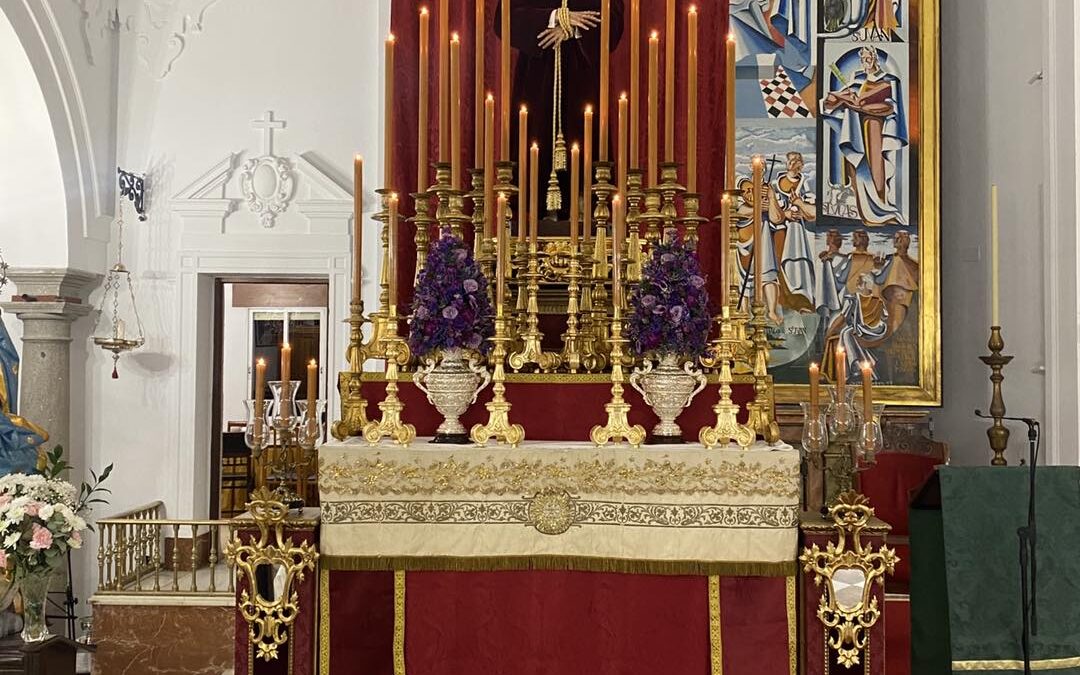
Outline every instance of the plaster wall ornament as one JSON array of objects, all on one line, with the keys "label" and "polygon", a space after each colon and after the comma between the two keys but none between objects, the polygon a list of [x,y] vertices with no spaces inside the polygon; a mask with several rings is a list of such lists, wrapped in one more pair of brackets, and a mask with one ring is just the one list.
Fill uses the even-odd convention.
[{"label": "plaster wall ornament", "polygon": [[285,128],[286,122],[279,120],[273,120],[273,111],[267,111],[262,119],[252,121],[252,127],[263,132],[262,147],[262,155],[245,161],[241,168],[240,177],[241,190],[248,209],[259,217],[263,227],[273,228],[276,217],[287,208],[293,196],[295,185],[292,163],[286,158],[275,156],[273,150],[273,134],[275,130]]}]

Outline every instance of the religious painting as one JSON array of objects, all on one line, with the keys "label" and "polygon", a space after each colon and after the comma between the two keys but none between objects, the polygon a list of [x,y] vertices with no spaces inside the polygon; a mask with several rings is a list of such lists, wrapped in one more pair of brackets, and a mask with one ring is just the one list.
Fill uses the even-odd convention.
[{"label": "religious painting", "polygon": [[[862,361],[872,365],[876,385],[889,403],[940,404],[941,394],[939,314],[938,87],[937,0],[730,0],[730,27],[737,40],[737,115],[735,140],[740,183],[748,187],[751,156],[765,157],[766,193],[761,201],[763,279],[772,355],[771,367],[780,402],[804,399],[810,362],[819,362],[827,379],[834,380],[836,347],[844,346],[850,375],[857,378]],[[744,277],[753,258],[751,190],[745,190],[738,207]]]}]

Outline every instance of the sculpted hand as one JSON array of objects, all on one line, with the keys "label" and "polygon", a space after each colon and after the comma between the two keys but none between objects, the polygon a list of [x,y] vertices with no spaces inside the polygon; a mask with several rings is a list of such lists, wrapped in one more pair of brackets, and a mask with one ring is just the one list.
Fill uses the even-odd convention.
[{"label": "sculpted hand", "polygon": [[570,22],[573,27],[583,31],[599,25],[600,21],[600,12],[594,11],[570,11]]},{"label": "sculpted hand", "polygon": [[553,48],[568,38],[566,33],[561,27],[557,27],[548,28],[542,31],[538,36],[538,44],[541,49]]}]

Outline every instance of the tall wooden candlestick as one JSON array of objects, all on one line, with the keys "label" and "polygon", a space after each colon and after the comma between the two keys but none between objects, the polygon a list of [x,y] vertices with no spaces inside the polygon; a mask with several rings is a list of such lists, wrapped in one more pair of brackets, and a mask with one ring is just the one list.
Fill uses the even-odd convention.
[{"label": "tall wooden candlestick", "polygon": [[752,220],[754,248],[753,252],[754,264],[754,303],[764,302],[764,286],[763,273],[764,251],[762,212],[762,203],[764,160],[760,155],[755,155],[752,161],[752,205],[753,211]]},{"label": "tall wooden candlestick", "polygon": [[422,193],[428,189],[428,168],[429,162],[428,147],[430,134],[429,127],[429,112],[428,108],[430,59],[429,52],[429,25],[430,17],[428,8],[424,7],[420,9],[419,24],[419,51],[418,84],[417,170],[416,193]]},{"label": "tall wooden candlestick", "polygon": [[629,160],[631,169],[637,169],[640,165],[639,138],[640,134],[640,109],[641,105],[640,96],[640,0],[630,0],[630,54],[629,75],[630,79],[629,94],[630,117],[629,122]]},{"label": "tall wooden candlestick", "polygon": [[570,162],[570,229],[571,247],[572,251],[576,251],[579,237],[580,197],[580,147],[577,142],[571,145]]},{"label": "tall wooden candlestick", "polygon": [[392,185],[392,179],[394,138],[393,131],[394,63],[395,35],[389,34],[385,41],[384,126],[384,154],[383,185],[388,188]]},{"label": "tall wooden candlestick", "polygon": [[658,146],[658,93],[659,43],[659,37],[657,32],[653,31],[649,39],[648,50],[648,95],[647,130],[648,159],[647,168],[647,186],[651,188],[657,186]]},{"label": "tall wooden candlestick", "polygon": [[501,133],[499,155],[501,161],[510,161],[510,118],[511,76],[511,24],[510,20],[511,8],[511,0],[502,0],[501,5],[500,80],[500,125]]},{"label": "tall wooden candlestick", "polygon": [[600,53],[600,73],[599,112],[600,116],[599,127],[599,160],[603,162],[608,161],[610,92],[610,79],[611,23],[610,0],[601,0]]},{"label": "tall wooden candlestick", "polygon": [[538,244],[538,218],[539,148],[538,144],[534,142],[530,147],[529,158],[529,171],[530,175],[529,196],[529,226],[530,250],[535,251]]},{"label": "tall wooden candlestick", "polygon": [[726,41],[725,62],[726,75],[725,82],[725,106],[726,112],[725,137],[725,189],[733,190],[736,186],[735,161],[735,62],[735,39],[734,34],[729,34]]},{"label": "tall wooden candlestick", "polygon": [[451,152],[451,186],[453,190],[460,190],[462,186],[461,133],[461,78],[460,55],[460,38],[456,32],[452,34],[450,45],[450,67],[451,77],[450,94],[451,104],[450,108]]},{"label": "tall wooden candlestick", "polygon": [[352,304],[359,304],[362,299],[362,247],[363,239],[362,235],[363,187],[363,157],[357,153],[354,158],[354,200],[353,233],[352,287]]},{"label": "tall wooden candlestick", "polygon": [[584,179],[583,200],[582,204],[583,234],[584,241],[589,242],[592,235],[592,206],[593,164],[592,160],[593,154],[593,110],[591,105],[587,105],[584,114]]},{"label": "tall wooden candlestick", "polygon": [[474,137],[474,167],[479,168],[484,166],[484,142],[480,132],[484,125],[483,114],[485,94],[485,41],[487,29],[485,14],[485,1],[475,1],[474,39]]},{"label": "tall wooden candlestick", "polygon": [[517,177],[518,181],[518,241],[524,243],[526,238],[528,211],[527,207],[529,194],[528,155],[528,111],[526,105],[521,105],[519,113],[518,156],[519,160]]},{"label": "tall wooden candlestick", "polygon": [[664,113],[665,135],[665,147],[664,162],[675,162],[674,124],[675,116],[675,74],[676,70],[675,55],[675,29],[676,23],[675,0],[666,0],[665,33],[665,108]]},{"label": "tall wooden candlestick", "polygon": [[449,78],[450,69],[449,58],[449,0],[439,0],[438,31],[439,76],[438,102],[439,108],[439,146],[438,159],[440,163],[449,161],[450,147],[450,101]]},{"label": "tall wooden candlestick", "polygon": [[690,6],[687,17],[688,35],[687,48],[688,52],[687,61],[688,65],[687,80],[687,191],[691,193],[697,193],[697,150],[698,98],[698,14],[695,6]]}]

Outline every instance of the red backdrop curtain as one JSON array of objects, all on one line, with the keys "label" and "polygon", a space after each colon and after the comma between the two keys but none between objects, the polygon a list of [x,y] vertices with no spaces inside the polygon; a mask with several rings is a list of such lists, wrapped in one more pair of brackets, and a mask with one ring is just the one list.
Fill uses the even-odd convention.
[{"label": "red backdrop curtain", "polygon": [[[699,6],[699,119],[698,178],[702,201],[702,216],[717,216],[723,183],[724,149],[727,137],[725,109],[725,41],[728,30],[728,3],[676,0],[676,161],[685,162],[686,120],[686,15],[691,4]],[[416,189],[418,93],[417,85],[429,87],[429,114],[428,157],[436,158],[438,146],[438,1],[394,0],[391,10],[391,29],[397,39],[398,48],[395,57],[394,148],[391,188],[401,194],[403,215],[414,214],[412,200],[406,195]],[[450,31],[459,33],[461,39],[462,167],[473,167],[474,133],[474,36],[475,0],[449,0]],[[641,61],[640,84],[641,134],[646,132],[646,62],[648,33],[656,29],[663,37],[665,4],[662,0],[641,0]],[[415,266],[414,227],[403,221],[399,241],[399,300],[405,314],[412,297],[412,279]],[[629,0],[626,0],[626,29],[612,60],[611,129],[615,129],[618,93],[629,90]],[[719,266],[721,259],[717,226],[709,223],[702,228],[699,252],[703,268],[708,274],[711,297],[718,298],[720,290]],[[498,93],[499,43],[491,26],[498,0],[485,0],[487,23],[485,42],[485,89]],[[419,8],[427,6],[432,13],[430,24],[430,77],[427,83],[418,83]],[[660,96],[664,91],[663,49],[661,45]],[[639,145],[643,169],[647,144],[643,136]],[[660,123],[663,130],[663,104],[660,105]],[[517,103],[512,102],[511,111],[517,111]],[[468,174],[462,175],[467,187]]]}]

